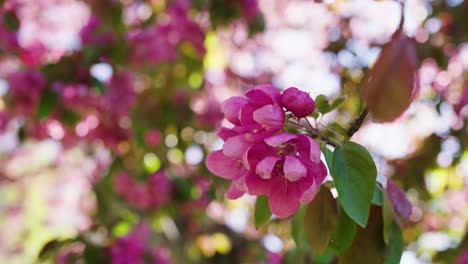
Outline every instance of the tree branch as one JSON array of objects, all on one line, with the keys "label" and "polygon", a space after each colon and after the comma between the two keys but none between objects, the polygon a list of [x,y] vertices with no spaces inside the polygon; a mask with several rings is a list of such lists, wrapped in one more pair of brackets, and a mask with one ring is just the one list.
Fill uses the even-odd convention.
[{"label": "tree branch", "polygon": [[363,109],[363,110],[355,120],[351,123],[349,129],[348,127],[347,134],[350,139],[360,128],[363,123],[367,117],[369,112],[367,108],[367,107]]}]

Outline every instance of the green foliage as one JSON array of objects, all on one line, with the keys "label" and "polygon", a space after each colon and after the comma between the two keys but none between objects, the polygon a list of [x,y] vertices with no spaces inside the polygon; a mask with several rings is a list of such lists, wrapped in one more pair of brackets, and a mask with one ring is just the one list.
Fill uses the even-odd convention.
[{"label": "green foliage", "polygon": [[376,167],[372,158],[368,151],[360,145],[352,142],[345,142],[343,145],[336,148],[333,154],[332,175],[335,181],[336,187],[339,194],[339,200],[345,212],[362,227],[367,226],[369,211],[375,188],[377,172]]},{"label": "green foliage", "polygon": [[324,95],[320,95],[316,97],[315,102],[316,108],[323,114],[329,113],[330,112],[337,108],[345,101],[345,97],[343,96],[341,96],[336,99],[330,104],[328,98]]},{"label": "green foliage", "polygon": [[261,195],[263,196],[258,196],[256,200],[254,217],[255,227],[258,229],[263,225],[268,222],[272,214],[269,208],[267,196]]},{"label": "green foliage", "polygon": [[331,238],[330,247],[336,251],[339,255],[343,253],[350,247],[352,243],[356,233],[357,227],[356,223],[343,211],[341,211],[339,217],[337,221],[337,227]]},{"label": "green foliage", "polygon": [[383,263],[385,254],[385,243],[382,236],[383,225],[382,212],[380,207],[373,206],[370,210],[370,215],[368,225],[364,228],[358,227],[354,240],[351,246],[344,254],[339,257],[339,262],[340,264],[373,263]]},{"label": "green foliage", "polygon": [[327,188],[321,188],[314,198],[307,207],[305,215],[304,228],[307,240],[314,254],[318,255],[322,255],[328,247],[329,242],[337,224],[338,214],[337,205],[335,200],[330,192]]},{"label": "green foliage", "polygon": [[39,119],[43,120],[50,116],[54,110],[58,101],[58,95],[54,92],[48,89],[49,90],[44,91],[41,96],[37,114],[39,118]]}]

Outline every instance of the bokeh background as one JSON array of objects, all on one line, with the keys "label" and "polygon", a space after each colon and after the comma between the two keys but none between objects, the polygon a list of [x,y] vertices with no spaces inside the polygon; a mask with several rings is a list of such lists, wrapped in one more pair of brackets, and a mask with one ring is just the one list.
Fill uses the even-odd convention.
[{"label": "bokeh background", "polygon": [[[279,263],[288,261],[288,252],[295,247],[290,232],[291,219],[274,219],[264,228],[256,230],[252,221],[255,198],[247,195],[234,201],[222,197],[229,183],[210,174],[203,163],[206,153],[221,148],[222,142],[216,135],[216,129],[225,123],[219,105],[230,96],[238,95],[255,84],[271,83],[282,89],[293,86],[310,93],[313,98],[322,93],[332,99],[345,95],[345,104],[319,120],[325,126],[335,123],[346,127],[363,109],[360,94],[363,79],[400,23],[402,8],[397,1],[345,0],[305,1],[269,0],[85,0],[0,0],[0,263],[138,263],[138,259],[153,263]],[[407,0],[403,11],[405,32],[414,39],[419,59],[419,79],[421,90],[408,110],[393,123],[376,123],[370,117],[352,139],[368,148],[376,161],[379,175],[391,178],[404,189],[413,206],[411,217],[402,227],[406,246],[401,263],[453,263],[462,259],[468,247],[468,154],[467,147],[468,87],[468,2],[461,0]],[[328,263],[330,258],[319,258],[313,263]]]}]

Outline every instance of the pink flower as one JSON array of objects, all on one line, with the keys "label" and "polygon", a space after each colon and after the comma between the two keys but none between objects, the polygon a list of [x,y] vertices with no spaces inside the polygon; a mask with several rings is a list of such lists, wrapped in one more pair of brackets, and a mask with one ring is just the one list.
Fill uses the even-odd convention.
[{"label": "pink flower", "polygon": [[125,236],[120,238],[112,245],[110,249],[111,255],[111,263],[114,264],[143,263],[143,258],[145,251],[145,247],[150,237],[150,228],[146,225],[140,224],[129,234]]},{"label": "pink flower", "polygon": [[39,103],[41,92],[45,89],[47,82],[43,75],[39,71],[29,70],[31,71],[17,72],[13,73],[8,76],[9,90],[8,94],[14,103],[17,110],[23,114],[31,114],[35,112],[37,107]]},{"label": "pink flower", "polygon": [[126,199],[128,203],[137,208],[144,209],[151,209],[162,205],[166,203],[170,200],[172,189],[172,185],[166,173],[162,171],[158,171],[150,176],[148,182],[136,182],[129,174],[122,172],[118,173],[115,177],[114,185],[115,191]]},{"label": "pink flower", "polygon": [[263,143],[256,144],[250,148],[246,156],[249,171],[245,177],[245,185],[249,194],[258,195],[267,195],[269,198],[269,205],[272,212],[280,218],[288,217],[296,211],[300,203],[308,203],[314,197],[316,189],[323,181],[327,174],[326,167],[320,159],[320,146],[311,138],[304,135],[297,135],[285,132],[266,138]]},{"label": "pink flower", "polygon": [[161,133],[159,130],[155,129],[150,129],[152,130],[148,130],[145,134],[145,143],[149,145],[151,147],[157,146],[161,141]]},{"label": "pink flower", "polygon": [[227,120],[237,126],[242,126],[249,129],[251,133],[260,134],[267,133],[263,136],[271,135],[283,128],[285,115],[283,110],[279,102],[281,94],[280,94],[279,90],[272,85],[259,85],[251,89],[245,93],[246,97],[232,97],[223,103],[222,110]]},{"label": "pink flower", "polygon": [[292,112],[296,117],[300,118],[305,117],[312,113],[315,109],[315,105],[314,101],[309,94],[298,89],[294,87],[290,87],[284,91],[282,95],[280,100],[283,107]]}]

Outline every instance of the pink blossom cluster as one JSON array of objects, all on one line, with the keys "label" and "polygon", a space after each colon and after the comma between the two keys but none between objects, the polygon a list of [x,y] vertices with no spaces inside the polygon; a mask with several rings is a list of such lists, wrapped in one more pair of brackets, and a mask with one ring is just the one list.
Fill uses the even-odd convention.
[{"label": "pink blossom cluster", "polygon": [[170,258],[169,252],[165,247],[153,248],[149,247],[148,243],[151,237],[151,231],[149,226],[145,224],[138,224],[132,232],[116,240],[116,242],[110,247],[111,259],[111,264],[125,264],[132,263],[137,264],[142,263],[169,264],[173,263]]},{"label": "pink blossom cluster", "polygon": [[211,172],[220,177],[232,180],[231,186],[225,195],[229,198],[235,199],[246,193],[253,195],[268,195],[270,209],[277,216],[283,218],[292,215],[298,208],[300,203],[307,203],[312,200],[318,187],[324,180],[327,174],[326,167],[320,158],[321,154],[320,147],[315,140],[305,134],[295,134],[284,131],[285,112],[289,111],[298,118],[306,116],[314,111],[314,103],[308,94],[293,87],[289,88],[282,93],[272,85],[260,85],[252,88],[245,93],[245,97],[236,96],[229,99],[223,103],[222,110],[227,120],[234,124],[232,128],[223,127],[218,131],[218,136],[225,141],[222,149],[211,153],[207,156],[206,165]]},{"label": "pink blossom cluster", "polygon": [[116,192],[125,198],[126,201],[133,206],[140,209],[151,209],[162,205],[169,201],[171,197],[172,187],[171,182],[166,173],[162,171],[158,171],[150,176],[147,182],[139,182],[134,179],[128,174],[124,172],[121,172],[115,175],[114,187]]},{"label": "pink blossom cluster", "polygon": [[176,1],[175,4],[169,6],[165,12],[165,16],[160,22],[143,29],[137,29],[129,31],[127,37],[132,49],[131,56],[131,61],[135,64],[139,65],[144,64],[155,64],[163,62],[169,62],[177,59],[179,45],[184,42],[191,43],[201,56],[205,53],[204,40],[204,34],[200,26],[188,16],[188,12],[191,4],[187,1]]},{"label": "pink blossom cluster", "polygon": [[35,113],[36,110],[39,103],[40,97],[42,92],[46,87],[47,82],[45,78],[39,71],[33,70],[22,71],[14,72],[8,76],[8,80],[9,88],[8,92],[14,108],[18,112],[26,115]]}]

